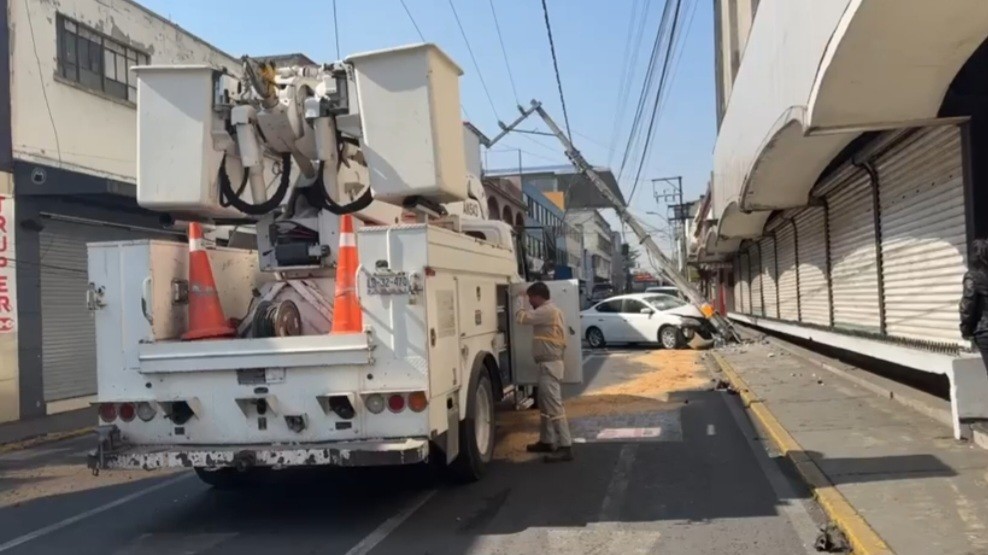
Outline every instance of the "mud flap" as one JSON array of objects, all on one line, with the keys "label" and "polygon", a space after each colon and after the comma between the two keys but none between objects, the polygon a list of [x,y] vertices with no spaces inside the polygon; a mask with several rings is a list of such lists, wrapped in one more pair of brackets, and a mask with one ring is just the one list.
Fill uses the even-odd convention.
[{"label": "mud flap", "polygon": [[458,395],[454,394],[449,397],[447,401],[448,413],[447,411],[448,429],[446,435],[446,446],[445,451],[447,464],[451,464],[459,453],[459,440],[460,414],[458,400]]}]

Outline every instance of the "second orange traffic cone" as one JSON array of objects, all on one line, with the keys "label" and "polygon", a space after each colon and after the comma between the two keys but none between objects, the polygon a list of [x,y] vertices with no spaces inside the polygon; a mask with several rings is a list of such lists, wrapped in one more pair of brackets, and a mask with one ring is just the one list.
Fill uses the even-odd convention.
[{"label": "second orange traffic cone", "polygon": [[188,304],[188,331],[182,335],[182,340],[191,340],[230,337],[235,335],[235,330],[224,317],[217,291],[208,256],[202,245],[203,239],[200,223],[191,222],[189,226],[189,281]]},{"label": "second orange traffic cone", "polygon": [[347,214],[341,217],[339,251],[337,259],[337,266],[333,312],[332,334],[363,333],[362,318],[362,313],[356,291],[356,274],[358,266],[358,258],[352,216]]}]

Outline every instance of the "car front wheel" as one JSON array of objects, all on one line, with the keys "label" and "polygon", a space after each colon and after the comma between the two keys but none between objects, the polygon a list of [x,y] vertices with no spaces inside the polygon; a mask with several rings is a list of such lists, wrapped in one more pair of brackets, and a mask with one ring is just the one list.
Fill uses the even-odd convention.
[{"label": "car front wheel", "polygon": [[665,325],[659,331],[659,343],[666,349],[681,349],[685,343],[685,339],[682,332],[678,327],[670,325]]}]

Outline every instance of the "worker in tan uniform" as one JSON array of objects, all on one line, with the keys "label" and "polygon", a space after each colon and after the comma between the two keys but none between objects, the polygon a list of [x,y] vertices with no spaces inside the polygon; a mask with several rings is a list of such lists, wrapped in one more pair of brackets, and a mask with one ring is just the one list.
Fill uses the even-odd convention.
[{"label": "worker in tan uniform", "polygon": [[528,452],[546,453],[545,462],[560,462],[573,460],[571,436],[562,400],[561,383],[564,373],[564,354],[566,345],[565,320],[562,311],[551,302],[549,289],[543,282],[536,282],[527,289],[527,296],[532,309],[521,307],[516,311],[516,324],[533,326],[533,337],[532,352],[539,369],[537,400],[540,413],[540,440],[526,447]]}]

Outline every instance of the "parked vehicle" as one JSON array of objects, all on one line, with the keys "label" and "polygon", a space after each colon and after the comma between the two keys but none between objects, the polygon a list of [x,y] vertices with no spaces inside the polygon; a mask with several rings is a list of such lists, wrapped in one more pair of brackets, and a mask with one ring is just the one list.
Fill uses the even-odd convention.
[{"label": "parked vehicle", "polygon": [[675,296],[651,293],[640,293],[610,297],[580,313],[582,333],[591,348],[600,348],[610,343],[634,344],[639,343],[657,343],[668,349],[681,349],[696,335],[709,340],[713,333],[708,322],[697,308]]},{"label": "parked vehicle", "polygon": [[[464,482],[481,478],[495,448],[494,407],[512,391],[516,401],[527,398],[542,374],[532,355],[532,327],[513,325],[514,299],[526,292],[510,225],[485,219],[486,201],[481,185],[464,167],[456,65],[433,45],[416,45],[353,56],[335,64],[277,69],[245,57],[243,72],[249,84],[207,66],[144,66],[138,71],[138,201],[142,206],[190,218],[189,245],[151,240],[88,244],[89,304],[97,337],[98,440],[87,461],[93,470],[192,467],[203,482],[218,487],[239,487],[270,470],[295,466],[376,466],[436,463]],[[552,299],[566,314],[567,343],[564,384],[582,380],[577,281],[549,281]],[[234,217],[255,222],[256,249],[205,248],[197,217],[204,221]],[[268,198],[266,187],[278,158],[279,188]],[[364,194],[348,198],[347,187],[364,186]]]},{"label": "parked vehicle", "polygon": [[605,299],[614,295],[615,290],[612,284],[608,283],[601,283],[593,286],[590,298],[591,302],[596,302]]},{"label": "parked vehicle", "polygon": [[646,288],[644,292],[647,293],[652,293],[663,294],[673,296],[685,300],[684,297],[677,287],[673,286],[651,286]]}]

